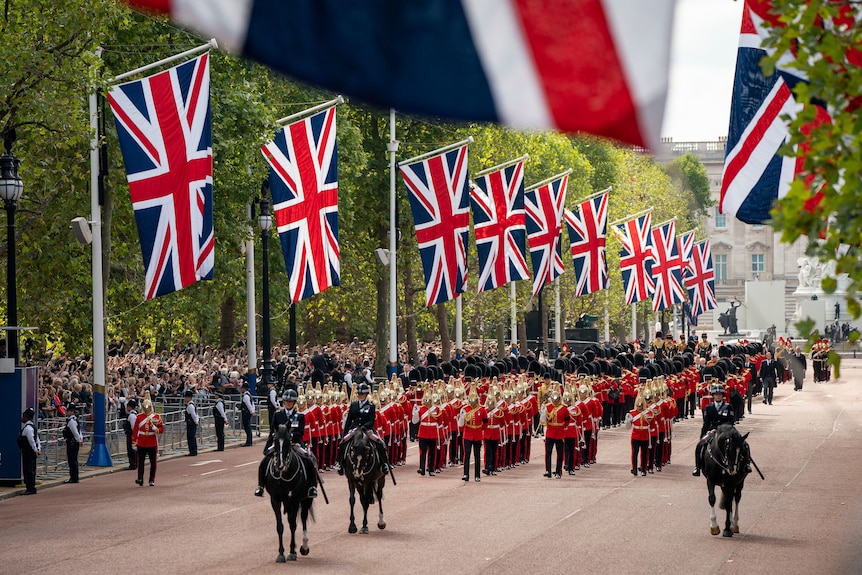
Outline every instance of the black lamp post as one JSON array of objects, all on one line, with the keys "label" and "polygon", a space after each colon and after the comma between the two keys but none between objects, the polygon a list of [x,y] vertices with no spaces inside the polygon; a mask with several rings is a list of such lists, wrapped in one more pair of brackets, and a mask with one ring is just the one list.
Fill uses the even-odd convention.
[{"label": "black lamp post", "polygon": [[23,192],[23,183],[18,174],[20,160],[11,153],[11,149],[16,139],[14,130],[4,133],[4,143],[5,153],[0,156],[0,196],[3,200],[7,216],[7,295],[8,299],[7,324],[10,328],[7,332],[7,357],[13,358],[17,366],[19,362],[18,337],[17,325],[18,323],[17,310],[16,266],[15,214],[17,203]]},{"label": "black lamp post", "polygon": [[262,271],[263,275],[262,282],[262,314],[263,318],[262,335],[263,358],[262,377],[264,385],[271,381],[273,370],[271,358],[271,334],[269,282],[269,237],[272,226],[272,217],[270,213],[270,202],[267,198],[269,191],[268,183],[264,181],[261,189],[260,212],[258,219],[258,223],[262,233]]}]

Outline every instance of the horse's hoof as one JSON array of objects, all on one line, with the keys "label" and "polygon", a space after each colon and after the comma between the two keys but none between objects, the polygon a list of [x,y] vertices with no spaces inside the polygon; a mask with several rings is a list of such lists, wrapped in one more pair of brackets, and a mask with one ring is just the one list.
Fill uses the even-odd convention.
[{"label": "horse's hoof", "polygon": [[287,557],[287,561],[292,562],[298,561],[297,560],[297,556],[295,552],[294,553],[290,553]]},{"label": "horse's hoof", "polygon": [[720,532],[720,528],[718,527],[711,527],[710,530],[711,535],[718,535]]},{"label": "horse's hoof", "polygon": [[359,532],[361,534],[367,534],[369,533],[368,528],[364,526],[364,527],[361,528]]},{"label": "horse's hoof", "polygon": [[357,532],[357,528],[356,526],[351,524],[348,529],[348,531],[350,534],[354,534]]},{"label": "horse's hoof", "polygon": [[300,554],[304,556],[306,556],[309,554],[310,550],[311,549],[307,546],[301,546],[300,549]]},{"label": "horse's hoof", "polygon": [[725,529],[722,534],[724,538],[725,537],[731,537],[733,536],[733,532],[729,529]]},{"label": "horse's hoof", "polygon": [[385,521],[382,521],[377,524],[378,528],[378,529],[382,530],[385,529],[386,525]]},{"label": "horse's hoof", "polygon": [[732,532],[737,534],[740,532],[739,529],[738,525],[736,526],[732,526],[731,528]]},{"label": "horse's hoof", "polygon": [[285,563],[286,561],[285,557],[283,554],[279,554],[276,560],[277,563]]}]

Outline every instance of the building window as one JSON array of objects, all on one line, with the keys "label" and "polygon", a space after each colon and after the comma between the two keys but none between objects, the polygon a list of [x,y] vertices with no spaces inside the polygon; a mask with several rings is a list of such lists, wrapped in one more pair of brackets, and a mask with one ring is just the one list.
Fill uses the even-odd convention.
[{"label": "building window", "polygon": [[726,215],[720,212],[718,207],[716,205],[715,210],[715,217],[714,215],[715,223],[715,227],[718,228],[722,228],[722,229],[727,227],[727,222]]},{"label": "building window", "polygon": [[752,254],[751,261],[751,268],[752,274],[758,274],[763,273],[765,269],[764,254]]},{"label": "building window", "polygon": [[728,276],[727,275],[727,254],[713,254],[713,262],[715,278],[716,281],[726,281]]}]

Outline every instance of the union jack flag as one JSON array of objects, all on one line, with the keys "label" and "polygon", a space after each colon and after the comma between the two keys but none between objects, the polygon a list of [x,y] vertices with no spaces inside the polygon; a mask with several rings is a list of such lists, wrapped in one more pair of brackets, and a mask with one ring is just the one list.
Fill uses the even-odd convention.
[{"label": "union jack flag", "polygon": [[519,162],[477,178],[475,187],[471,188],[470,194],[480,271],[478,285],[478,292],[494,289],[512,281],[527,279],[529,275],[526,259],[526,229],[524,203],[523,169],[524,161]]},{"label": "union jack flag", "polygon": [[200,280],[212,280],[214,263],[212,168],[212,146],[210,100],[209,57],[207,53],[178,66],[143,79],[110,87],[107,97],[113,112],[136,220],[146,272],[144,296],[146,300],[182,289]]},{"label": "union jack flag", "polygon": [[608,288],[608,271],[606,257],[608,202],[609,194],[606,192],[596,197],[589,199],[581,203],[576,214],[566,209],[565,215],[571,246],[571,252],[577,284],[576,297]]},{"label": "union jack flag", "polygon": [[654,257],[651,271],[654,282],[653,307],[654,313],[664,309],[671,308],[674,304],[683,302],[685,298],[685,292],[682,277],[684,262],[680,255],[679,245],[675,233],[675,221],[671,221],[651,230]]},{"label": "union jack flag", "polygon": [[620,252],[620,265],[626,298],[627,305],[648,299],[654,291],[651,268],[654,257],[650,235],[651,213],[649,212],[641,216],[628,221],[621,225],[612,228],[622,244],[622,248]]},{"label": "union jack flag", "polygon": [[262,152],[270,166],[269,183],[273,198],[273,211],[285,261],[292,301],[297,302],[340,284],[340,269],[336,127],[335,106],[327,110],[290,124],[279,130],[274,140],[262,146]]},{"label": "union jack flag", "polygon": [[467,248],[469,225],[468,159],[467,146],[463,145],[453,150],[439,154],[425,160],[401,166],[400,171],[407,187],[422,261],[426,285],[426,305],[442,303],[455,298],[466,290],[467,262]]},{"label": "union jack flag", "polygon": [[691,307],[691,315],[695,320],[694,326],[698,315],[717,307],[714,289],[715,275],[713,265],[709,240],[704,240],[694,245],[691,258],[685,270],[685,281]]},{"label": "union jack flag", "polygon": [[551,282],[563,273],[564,269],[561,254],[561,236],[562,222],[568,178],[568,173],[548,183],[525,193],[526,224],[533,270],[533,296],[537,295],[543,286]]},{"label": "union jack flag", "polygon": [[690,263],[695,242],[695,234],[693,230],[682,234],[678,239],[679,247],[679,251],[683,266],[683,271],[687,268]]}]

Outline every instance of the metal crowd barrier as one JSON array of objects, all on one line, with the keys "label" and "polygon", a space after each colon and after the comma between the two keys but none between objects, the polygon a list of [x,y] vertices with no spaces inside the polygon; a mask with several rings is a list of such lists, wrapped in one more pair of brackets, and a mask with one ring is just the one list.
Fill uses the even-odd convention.
[{"label": "metal crowd barrier", "polygon": [[[66,417],[40,418],[37,422],[38,434],[43,448],[37,466],[37,475],[42,476],[60,476],[69,472],[63,431],[66,425]],[[165,432],[159,436],[160,454],[168,454],[187,449],[184,399],[180,397],[164,397],[154,401],[155,411],[161,415]],[[214,414],[215,398],[194,397],[193,401],[200,419],[197,432],[198,447],[214,447],[217,443],[214,424]],[[126,438],[123,428],[124,419],[120,418],[114,413],[106,417],[106,445],[114,466],[121,464],[127,465]],[[245,433],[242,427],[240,401],[224,398],[225,412],[229,421],[225,426],[225,442],[245,441]],[[78,418],[84,441],[79,453],[79,464],[85,465],[93,443],[93,414],[80,414]],[[268,418],[266,398],[255,397],[256,413],[252,418],[252,432],[259,438],[264,430],[268,434]]]}]

